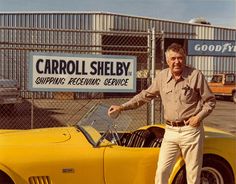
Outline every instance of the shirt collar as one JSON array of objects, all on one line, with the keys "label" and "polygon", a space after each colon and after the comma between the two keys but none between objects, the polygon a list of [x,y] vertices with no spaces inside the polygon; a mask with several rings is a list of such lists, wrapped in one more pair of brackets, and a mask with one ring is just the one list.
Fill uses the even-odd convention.
[{"label": "shirt collar", "polygon": [[[186,65],[183,69],[183,71],[181,75],[181,78],[186,79],[188,75],[188,71]],[[170,68],[167,73],[167,78],[166,83],[168,83],[172,78],[172,74],[170,70]]]}]

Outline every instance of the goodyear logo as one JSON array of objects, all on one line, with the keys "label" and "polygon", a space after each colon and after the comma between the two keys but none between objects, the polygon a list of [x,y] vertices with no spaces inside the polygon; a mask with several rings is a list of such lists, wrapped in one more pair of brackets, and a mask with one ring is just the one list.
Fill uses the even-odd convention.
[{"label": "goodyear logo", "polygon": [[188,40],[188,55],[203,56],[230,56],[235,57],[236,55],[236,42],[234,41],[229,41],[211,40]]}]

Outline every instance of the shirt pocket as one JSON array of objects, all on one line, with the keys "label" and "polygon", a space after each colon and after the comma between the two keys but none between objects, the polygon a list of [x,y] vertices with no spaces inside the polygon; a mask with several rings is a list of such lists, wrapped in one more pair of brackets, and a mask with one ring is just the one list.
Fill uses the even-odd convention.
[{"label": "shirt pocket", "polygon": [[168,86],[163,88],[163,93],[162,93],[164,98],[162,99],[164,100],[168,100],[172,99],[172,93],[173,95],[172,91],[174,91],[169,87]]},{"label": "shirt pocket", "polygon": [[183,87],[180,94],[180,98],[182,102],[187,103],[191,103],[195,102],[198,98],[198,94],[197,91],[196,91],[192,88],[189,86],[187,85]]}]

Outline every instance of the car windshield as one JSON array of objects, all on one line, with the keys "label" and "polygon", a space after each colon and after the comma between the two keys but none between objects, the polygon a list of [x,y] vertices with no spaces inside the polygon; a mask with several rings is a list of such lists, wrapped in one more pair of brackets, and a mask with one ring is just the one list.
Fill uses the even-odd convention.
[{"label": "car windshield", "polygon": [[[125,117],[126,121],[122,120],[121,116],[116,119],[114,119],[110,118],[107,114],[109,107],[103,104],[96,104],[88,111],[76,125],[79,129],[86,137],[90,143],[97,147],[97,146],[111,144],[118,144],[122,132],[126,131],[130,123],[129,118]],[[119,131],[119,136],[118,134]]]},{"label": "car windshield", "polygon": [[213,77],[211,81],[212,82],[217,83],[221,83],[222,81],[222,76],[217,75],[213,76]]}]

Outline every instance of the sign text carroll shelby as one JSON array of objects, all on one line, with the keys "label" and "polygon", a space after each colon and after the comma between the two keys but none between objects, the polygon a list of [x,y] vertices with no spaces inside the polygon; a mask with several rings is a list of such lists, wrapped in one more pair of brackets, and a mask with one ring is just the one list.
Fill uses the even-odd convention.
[{"label": "sign text carroll shelby", "polygon": [[29,64],[29,72],[30,70],[29,81],[30,81],[29,86],[30,90],[35,91],[76,91],[87,92],[91,91],[98,92],[136,92],[136,58],[132,56],[122,56],[100,55],[78,55],[70,54],[62,55],[50,53],[51,54],[39,53],[34,53],[30,53]]}]

